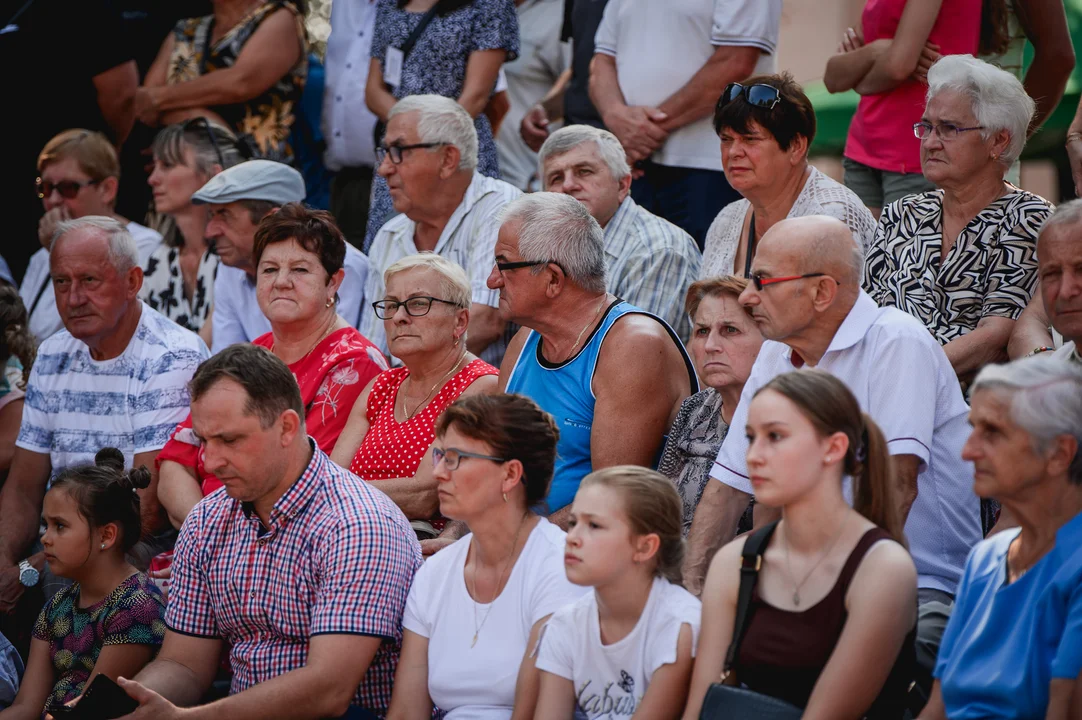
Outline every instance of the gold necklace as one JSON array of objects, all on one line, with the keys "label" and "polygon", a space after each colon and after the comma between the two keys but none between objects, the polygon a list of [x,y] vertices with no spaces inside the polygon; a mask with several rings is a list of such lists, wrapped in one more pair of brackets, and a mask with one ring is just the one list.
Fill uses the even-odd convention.
[{"label": "gold necklace", "polygon": [[568,353],[566,359],[569,359],[573,355],[587,330],[592,327],[597,318],[600,314],[607,300],[607,293],[601,298],[601,302],[593,315],[588,322],[579,333],[574,344]]},{"label": "gold necklace", "polygon": [[[450,371],[437,381],[414,409],[411,413],[407,408],[406,397],[404,393],[402,403],[403,407],[403,411],[406,415],[405,421],[411,420],[416,413],[421,409],[437,389],[437,387],[442,387],[443,383],[454,373],[459,369],[459,367],[466,356],[466,351],[464,348],[462,354]],[[412,381],[412,375],[406,379]]]},{"label": "gold necklace", "polygon": [[[476,590],[476,578],[474,578],[472,593],[474,601],[473,610],[475,632],[472,639],[471,645],[471,649],[476,645],[480,631],[485,623],[500,592],[502,586],[506,579],[505,576],[511,564],[521,531],[527,521],[528,511],[526,512],[516,531],[511,550],[501,572],[499,583],[496,587],[497,595],[491,600],[485,613],[481,620],[480,624],[477,623],[477,614],[478,594]],[[476,576],[476,568],[474,574]]]},{"label": "gold necklace", "polygon": [[849,513],[846,511],[846,517],[840,525],[838,531],[825,551],[819,558],[801,581],[796,583],[791,567],[788,536],[785,537],[785,552],[787,573],[790,577],[790,581],[794,583],[794,590],[792,598],[794,605],[799,607],[801,602],[799,593],[800,589],[808,580],[817,568],[833,549],[841,535],[849,519]]}]

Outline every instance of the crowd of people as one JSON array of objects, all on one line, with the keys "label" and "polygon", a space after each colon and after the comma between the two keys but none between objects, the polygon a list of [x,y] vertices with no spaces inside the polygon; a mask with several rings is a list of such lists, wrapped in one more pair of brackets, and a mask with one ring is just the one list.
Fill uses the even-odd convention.
[{"label": "crowd of people", "polygon": [[[14,88],[70,63],[5,170],[38,197],[9,196],[13,220],[0,266],[0,720],[74,717],[92,688],[115,682],[135,707],[125,718],[341,718],[531,720],[772,717],[892,720],[1082,719],[1082,402],[1082,199],[1055,204],[1018,186],[1018,157],[1060,100],[1074,59],[1061,3],[1039,0],[880,0],[869,2],[824,68],[827,90],[859,93],[839,183],[808,162],[817,119],[806,90],[776,63],[782,0],[334,0],[326,57],[310,53],[303,0],[215,0],[146,8],[88,1],[68,14],[53,0],[0,2],[0,58],[49,39],[53,51]],[[1066,141],[1082,189],[1082,106]]]}]

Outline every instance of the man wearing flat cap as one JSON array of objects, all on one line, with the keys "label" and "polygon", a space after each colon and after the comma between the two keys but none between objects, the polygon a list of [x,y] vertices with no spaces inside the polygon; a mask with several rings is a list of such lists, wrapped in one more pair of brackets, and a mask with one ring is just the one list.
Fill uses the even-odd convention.
[{"label": "man wearing flat cap", "polygon": [[[298,171],[283,163],[253,159],[230,168],[216,175],[192,196],[192,203],[210,205],[211,217],[206,229],[207,235],[214,243],[221,262],[215,282],[215,307],[213,313],[212,352],[216,353],[232,344],[250,341],[270,331],[270,324],[259,308],[256,296],[255,269],[252,259],[255,233],[261,220],[288,202],[302,202],[306,194],[304,180]],[[368,260],[359,250],[348,244],[344,263],[345,277],[339,292],[338,313],[355,328],[359,323],[369,265]]]}]

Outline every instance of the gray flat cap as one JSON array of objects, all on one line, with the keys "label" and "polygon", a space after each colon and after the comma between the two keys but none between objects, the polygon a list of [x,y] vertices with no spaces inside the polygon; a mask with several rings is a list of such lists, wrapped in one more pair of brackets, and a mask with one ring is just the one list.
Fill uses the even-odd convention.
[{"label": "gray flat cap", "polygon": [[228,168],[212,178],[191,197],[192,204],[225,204],[242,200],[264,200],[278,205],[303,201],[306,195],[305,183],[301,174],[293,168],[280,162],[258,159],[253,159]]}]

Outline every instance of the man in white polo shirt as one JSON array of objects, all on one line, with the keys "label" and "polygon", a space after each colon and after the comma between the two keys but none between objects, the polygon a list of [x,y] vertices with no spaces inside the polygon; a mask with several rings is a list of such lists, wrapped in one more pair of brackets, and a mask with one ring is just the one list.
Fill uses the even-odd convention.
[{"label": "man in white polo shirt", "polygon": [[645,209],[677,225],[693,236],[701,249],[710,224],[725,205],[741,197],[729,186],[722,172],[719,140],[710,123],[715,105],[726,86],[755,74],[774,73],[782,0],[609,0],[595,38],[595,53],[590,69],[590,95],[608,129],[618,137],[628,154],[629,163],[643,173],[632,185],[632,198]]},{"label": "man in white polo shirt", "polygon": [[745,460],[748,444],[744,431],[748,405],[757,390],[778,374],[809,367],[827,371],[846,383],[866,411],[882,428],[898,473],[909,548],[918,571],[921,604],[936,607],[935,614],[922,613],[918,622],[918,653],[925,666],[932,660],[970,548],[982,538],[979,501],[973,492],[973,467],[960,456],[969,432],[967,406],[948,358],[920,321],[895,308],[879,308],[861,288],[862,254],[845,224],[825,216],[810,216],[780,222],[763,236],[752,264],[752,282],[740,297],[766,339],[750,375],[713,469],[691,527],[685,580],[697,590],[712,551],[735,535],[737,523],[753,494]]}]

